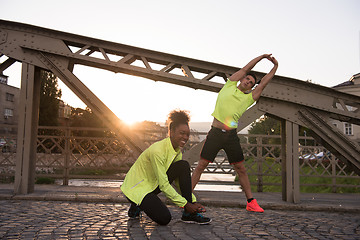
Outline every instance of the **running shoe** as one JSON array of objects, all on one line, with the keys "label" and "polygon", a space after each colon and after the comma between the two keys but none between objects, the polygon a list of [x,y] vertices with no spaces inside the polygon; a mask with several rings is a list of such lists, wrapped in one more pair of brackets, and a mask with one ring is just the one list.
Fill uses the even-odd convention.
[{"label": "running shoe", "polygon": [[262,212],[260,213],[264,212],[264,209],[259,206],[256,200],[257,199],[253,199],[250,203],[247,203],[246,210],[249,211],[258,212]]},{"label": "running shoe", "polygon": [[202,225],[209,224],[212,220],[211,218],[205,217],[203,216],[199,213],[192,214],[184,212],[181,218],[182,221],[186,223],[194,223]]},{"label": "running shoe", "polygon": [[129,209],[128,212],[128,216],[133,219],[140,218],[141,209],[137,206],[135,204],[131,204]]}]

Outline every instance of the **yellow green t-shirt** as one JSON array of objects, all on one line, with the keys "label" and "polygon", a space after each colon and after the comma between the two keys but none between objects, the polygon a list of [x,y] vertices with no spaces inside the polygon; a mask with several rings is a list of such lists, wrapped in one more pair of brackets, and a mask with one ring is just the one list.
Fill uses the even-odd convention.
[{"label": "yellow green t-shirt", "polygon": [[237,128],[239,119],[242,115],[255,101],[252,96],[252,93],[247,94],[240,91],[237,87],[237,81],[230,81],[229,78],[219,93],[217,99],[214,112],[213,111],[212,116],[230,128]]},{"label": "yellow green t-shirt", "polygon": [[[182,154],[180,149],[175,150],[172,145],[169,137],[164,139],[153,144],[142,153],[135,162],[128,172],[121,187],[122,192],[132,201],[137,204],[140,205],[144,197],[149,193],[155,190],[159,186],[160,190],[175,204],[180,207],[183,207],[188,201],[178,193],[170,184],[166,173],[171,164],[182,159]],[[195,202],[196,198],[193,193],[192,198],[193,202]],[[177,178],[174,184],[179,188]]]}]

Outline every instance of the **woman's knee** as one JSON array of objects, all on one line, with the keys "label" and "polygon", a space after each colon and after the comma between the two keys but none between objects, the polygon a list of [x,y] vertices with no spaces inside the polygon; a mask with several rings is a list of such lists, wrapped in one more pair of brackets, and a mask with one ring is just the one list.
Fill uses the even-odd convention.
[{"label": "woman's knee", "polygon": [[171,214],[168,208],[167,207],[156,194],[150,193],[144,197],[144,198],[141,204],[140,203],[140,207],[150,219],[161,225],[167,225],[171,220]]},{"label": "woman's knee", "polygon": [[165,225],[169,224],[172,218],[170,213],[166,214],[163,215],[159,217],[161,218],[156,219],[152,219],[160,225]]},{"label": "woman's knee", "polygon": [[190,169],[190,165],[188,161],[184,160],[179,160],[177,163],[179,168],[182,168],[180,169],[185,170]]},{"label": "woman's knee", "polygon": [[171,214],[169,210],[167,209],[168,210],[158,212],[155,214],[149,214],[148,216],[155,222],[160,225],[168,225],[171,220]]}]

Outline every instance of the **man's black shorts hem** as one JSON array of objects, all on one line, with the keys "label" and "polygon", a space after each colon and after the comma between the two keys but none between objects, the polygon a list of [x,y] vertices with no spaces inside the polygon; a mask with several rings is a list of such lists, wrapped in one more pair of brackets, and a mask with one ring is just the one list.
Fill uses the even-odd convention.
[{"label": "man's black shorts hem", "polygon": [[223,149],[227,156],[230,164],[235,164],[244,161],[243,151],[242,150],[239,139],[237,135],[236,129],[231,130],[227,131],[214,127],[212,127],[207,136],[200,155],[201,158],[210,162],[213,162],[217,155],[220,150]]}]

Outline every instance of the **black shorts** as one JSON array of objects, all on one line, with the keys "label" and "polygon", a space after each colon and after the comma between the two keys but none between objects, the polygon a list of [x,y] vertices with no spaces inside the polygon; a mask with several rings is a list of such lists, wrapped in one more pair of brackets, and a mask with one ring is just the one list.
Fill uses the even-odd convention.
[{"label": "black shorts", "polygon": [[236,129],[231,130],[227,131],[214,127],[212,127],[208,134],[200,155],[202,159],[204,159],[210,162],[213,162],[219,151],[222,149],[224,150],[228,158],[229,164],[233,164],[244,161],[244,157],[242,149],[240,143],[240,141],[237,135]]}]

